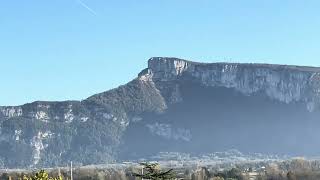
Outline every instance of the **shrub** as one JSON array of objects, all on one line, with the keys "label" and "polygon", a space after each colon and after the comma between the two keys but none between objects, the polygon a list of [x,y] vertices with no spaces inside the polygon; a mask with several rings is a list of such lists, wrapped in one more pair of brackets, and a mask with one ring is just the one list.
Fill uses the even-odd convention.
[{"label": "shrub", "polygon": [[48,173],[46,171],[42,170],[40,170],[40,171],[36,173],[34,177],[27,177],[26,175],[22,177],[24,178],[21,179],[26,180],[62,180],[62,177],[61,176],[55,177],[49,177]]}]

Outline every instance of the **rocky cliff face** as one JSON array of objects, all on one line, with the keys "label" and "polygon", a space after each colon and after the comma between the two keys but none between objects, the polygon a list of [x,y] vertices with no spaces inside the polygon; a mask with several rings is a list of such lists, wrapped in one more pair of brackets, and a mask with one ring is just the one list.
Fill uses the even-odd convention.
[{"label": "rocky cliff face", "polygon": [[170,151],[205,152],[235,148],[245,151],[264,151],[270,153],[302,153],[311,154],[316,153],[310,149],[319,148],[320,144],[316,140],[319,136],[316,129],[320,125],[318,121],[320,106],[320,68],[277,65],[256,64],[218,63],[198,63],[175,58],[159,58],[150,58],[148,62],[148,68],[139,73],[137,78],[125,85],[90,97],[82,101],[50,102],[36,102],[14,107],[0,107],[0,166],[9,167],[19,167],[50,166],[63,165],[70,161],[81,164],[89,164],[109,162],[114,160],[143,157],[159,151]]},{"label": "rocky cliff face", "polygon": [[225,63],[197,63],[174,58],[151,58],[149,61],[148,75],[155,81],[175,81],[185,79],[195,81],[204,86],[233,88],[245,95],[251,95],[260,92],[275,100],[286,103],[297,102],[304,102],[307,104],[307,108],[311,111],[318,105],[320,88],[319,84],[320,76],[320,69],[318,68],[279,65],[257,64],[247,64]]}]

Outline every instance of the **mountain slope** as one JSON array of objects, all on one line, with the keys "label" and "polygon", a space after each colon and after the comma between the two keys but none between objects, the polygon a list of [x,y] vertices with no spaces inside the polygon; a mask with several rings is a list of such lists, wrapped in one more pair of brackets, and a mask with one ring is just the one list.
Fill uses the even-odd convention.
[{"label": "mountain slope", "polygon": [[236,148],[248,152],[256,152],[315,155],[320,145],[317,140],[320,134],[316,132],[319,126],[320,68],[278,65],[258,64],[214,63],[198,63],[175,58],[159,58],[150,58],[148,62],[148,68],[139,73],[138,77],[125,85],[109,91],[94,95],[82,101],[50,102],[36,102],[14,107],[0,107],[0,166],[13,167],[48,166],[62,165],[70,161],[81,164],[89,164],[109,162],[114,160],[140,158],[162,151],[179,151],[193,153],[202,153]]}]

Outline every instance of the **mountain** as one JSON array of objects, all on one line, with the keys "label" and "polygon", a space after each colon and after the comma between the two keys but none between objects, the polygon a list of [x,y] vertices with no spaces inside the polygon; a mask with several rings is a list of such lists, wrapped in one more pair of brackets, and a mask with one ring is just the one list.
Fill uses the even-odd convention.
[{"label": "mountain", "polygon": [[19,106],[12,106],[0,107],[0,166],[12,168],[19,167],[38,167],[64,165],[70,161],[78,165],[103,163],[118,160],[136,159],[151,156],[161,151],[191,153],[207,153],[232,149],[237,149],[244,152],[251,152],[299,155],[317,155],[320,144],[318,140],[320,123],[320,68],[282,65],[227,63],[198,63],[176,58],[155,57],[148,60],[148,68],[141,71],[135,79],[125,85],[90,97],[82,101],[49,102],[39,101]]}]

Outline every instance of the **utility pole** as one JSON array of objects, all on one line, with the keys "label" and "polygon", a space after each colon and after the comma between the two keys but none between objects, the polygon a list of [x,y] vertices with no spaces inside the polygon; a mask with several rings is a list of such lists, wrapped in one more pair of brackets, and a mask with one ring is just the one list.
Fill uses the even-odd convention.
[{"label": "utility pole", "polygon": [[[144,167],[142,167],[141,174],[142,175],[143,175],[144,171]],[[140,179],[143,180],[144,180],[143,177]]]},{"label": "utility pole", "polygon": [[61,177],[61,171],[59,166],[58,169],[58,176]]},{"label": "utility pole", "polygon": [[70,169],[70,180],[73,180],[73,174],[72,169],[73,171],[72,162],[71,160]]}]

